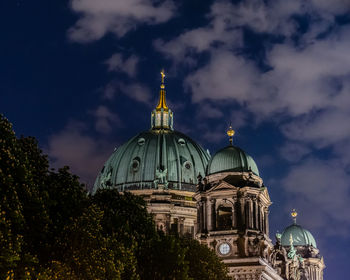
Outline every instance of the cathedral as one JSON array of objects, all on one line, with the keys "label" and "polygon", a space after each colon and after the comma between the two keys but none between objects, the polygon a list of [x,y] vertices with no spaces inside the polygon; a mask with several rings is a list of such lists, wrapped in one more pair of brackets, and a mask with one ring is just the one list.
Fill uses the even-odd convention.
[{"label": "cathedral", "polygon": [[313,236],[309,231],[297,223],[297,212],[293,209],[291,225],[284,229],[281,234],[276,234],[274,243],[269,236],[269,208],[271,204],[268,189],[264,184],[254,159],[244,151],[231,143],[234,132],[231,125],[227,131],[228,145],[220,149],[212,156],[197,143],[183,133],[174,130],[173,123],[174,114],[167,105],[164,80],[165,74],[162,70],[158,104],[151,114],[151,128],[138,134],[116,149],[104,165],[95,182],[92,193],[101,188],[115,188],[121,192],[128,191],[140,196],[147,202],[148,211],[153,215],[157,228],[167,233],[177,232],[181,235],[191,237],[213,249],[227,266],[229,276],[234,280],[255,279],[322,280],[325,266]]}]

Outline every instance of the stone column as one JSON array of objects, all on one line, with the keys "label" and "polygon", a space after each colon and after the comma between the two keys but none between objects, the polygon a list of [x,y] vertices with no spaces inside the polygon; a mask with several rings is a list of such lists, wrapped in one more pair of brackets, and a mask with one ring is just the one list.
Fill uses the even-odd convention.
[{"label": "stone column", "polygon": [[212,210],[211,208],[212,214],[212,229],[215,230],[216,230],[216,200],[214,199],[211,200],[212,204]]},{"label": "stone column", "polygon": [[254,217],[253,216],[253,206],[251,198],[248,199],[248,203],[249,219],[248,228],[254,228],[253,221]]},{"label": "stone column", "polygon": [[202,202],[200,201],[198,202],[197,203],[197,229],[197,233],[201,233],[203,228],[203,217],[202,206]]},{"label": "stone column", "polygon": [[179,217],[179,230],[180,236],[183,236],[184,234],[184,222],[185,218],[183,217]]},{"label": "stone column", "polygon": [[213,206],[214,200],[212,199],[207,199],[206,203],[207,209],[206,208],[207,216],[207,230],[209,231],[213,230]]},{"label": "stone column", "polygon": [[207,231],[211,230],[212,219],[211,204],[209,199],[207,199],[206,202],[206,227]]},{"label": "stone column", "polygon": [[246,198],[242,197],[240,199],[240,207],[241,205],[240,209],[241,207],[240,212],[241,220],[243,228],[244,228],[246,224],[245,217],[245,199]]},{"label": "stone column", "polygon": [[269,211],[267,207],[265,209],[265,232],[268,237],[269,235],[269,216],[268,218],[269,214]]},{"label": "stone column", "polygon": [[202,203],[203,219],[203,231],[206,232],[207,230],[207,216],[206,201],[205,199]]},{"label": "stone column", "polygon": [[258,216],[259,218],[258,211],[258,203],[256,198],[253,199],[254,207],[254,218],[253,216],[254,222],[254,228],[257,229],[258,229]]},{"label": "stone column", "polygon": [[257,228],[260,232],[261,230],[261,209],[259,203],[257,203]]},{"label": "stone column", "polygon": [[249,228],[249,210],[248,206],[249,208],[248,202],[246,199],[244,202],[244,207],[245,213],[244,217],[245,221],[245,228]]},{"label": "stone column", "polygon": [[233,204],[232,209],[232,226],[233,228],[237,228],[237,214],[235,209],[236,207],[236,203],[234,199],[232,203]]}]

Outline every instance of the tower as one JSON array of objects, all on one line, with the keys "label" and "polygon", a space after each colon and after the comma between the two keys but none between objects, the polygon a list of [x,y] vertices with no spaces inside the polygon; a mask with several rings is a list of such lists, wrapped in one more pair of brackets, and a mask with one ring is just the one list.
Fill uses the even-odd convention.
[{"label": "tower", "polygon": [[208,163],[207,174],[199,184],[195,196],[198,211],[197,220],[197,231],[196,238],[213,249],[228,267],[230,276],[234,279],[281,279],[269,263],[269,255],[272,249],[272,244],[269,238],[268,209],[271,204],[267,188],[263,185],[263,181],[260,177],[258,169],[254,160],[240,148],[232,145],[233,130],[231,126],[227,132],[230,139],[230,144],[216,153]]},{"label": "tower", "polygon": [[325,267],[323,259],[317,247],[316,242],[312,234],[308,230],[297,224],[296,219],[298,214],[294,208],[291,214],[293,222],[290,226],[286,227],[282,233],[276,235],[276,243],[270,257],[273,266],[284,279],[293,280],[306,280],[310,279],[315,280],[323,280],[323,271]]}]

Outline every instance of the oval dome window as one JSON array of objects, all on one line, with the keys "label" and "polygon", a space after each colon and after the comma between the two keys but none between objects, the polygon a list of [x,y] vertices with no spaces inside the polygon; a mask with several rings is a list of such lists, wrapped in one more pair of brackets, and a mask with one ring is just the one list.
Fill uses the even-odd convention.
[{"label": "oval dome window", "polygon": [[131,167],[133,171],[133,172],[137,172],[139,169],[140,164],[140,160],[137,156],[136,158],[134,158],[132,162]]},{"label": "oval dome window", "polygon": [[138,139],[138,144],[141,146],[145,144],[145,139],[141,137],[141,138]]},{"label": "oval dome window", "polygon": [[183,138],[179,138],[178,140],[178,144],[182,146],[186,145],[185,144],[185,140]]}]

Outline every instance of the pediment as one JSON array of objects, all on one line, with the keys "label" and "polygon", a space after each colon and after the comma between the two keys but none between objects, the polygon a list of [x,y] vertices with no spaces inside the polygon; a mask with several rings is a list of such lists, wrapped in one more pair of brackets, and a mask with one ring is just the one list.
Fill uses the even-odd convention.
[{"label": "pediment", "polygon": [[211,188],[208,192],[213,192],[227,190],[237,190],[238,188],[224,181],[221,181],[219,184]]}]

